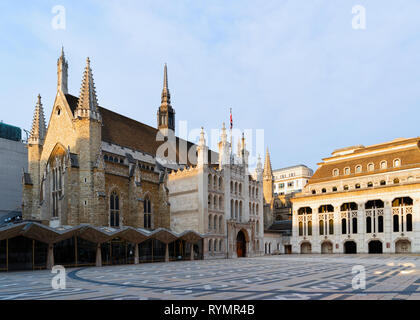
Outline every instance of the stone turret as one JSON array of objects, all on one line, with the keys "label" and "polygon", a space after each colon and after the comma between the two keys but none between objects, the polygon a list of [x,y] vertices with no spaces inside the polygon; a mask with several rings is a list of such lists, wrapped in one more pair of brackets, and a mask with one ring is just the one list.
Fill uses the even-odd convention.
[{"label": "stone turret", "polygon": [[197,165],[198,167],[202,167],[208,164],[208,148],[206,144],[205,135],[203,127],[202,126],[201,130],[199,142],[197,148],[197,154],[198,152],[197,159]]},{"label": "stone turret", "polygon": [[222,131],[219,144],[219,158],[218,162],[220,171],[223,167],[223,166],[231,164],[230,163],[230,145],[228,141],[227,140],[227,135],[225,125],[225,123],[223,123]]},{"label": "stone turret", "polygon": [[62,48],[61,55],[58,60],[57,63],[57,74],[58,78],[57,85],[57,91],[61,91],[64,94],[68,94],[68,63],[66,60],[64,53],[64,48]]},{"label": "stone turret", "polygon": [[93,77],[92,71],[90,65],[90,60],[91,59],[87,58],[87,63],[85,69],[77,107],[75,113],[75,117],[84,118],[89,118],[94,119],[100,121],[101,117],[99,113],[97,97]]},{"label": "stone turret", "polygon": [[269,151],[267,147],[263,175],[263,182],[264,202],[268,204],[272,202],[273,196],[273,176],[271,164]]}]

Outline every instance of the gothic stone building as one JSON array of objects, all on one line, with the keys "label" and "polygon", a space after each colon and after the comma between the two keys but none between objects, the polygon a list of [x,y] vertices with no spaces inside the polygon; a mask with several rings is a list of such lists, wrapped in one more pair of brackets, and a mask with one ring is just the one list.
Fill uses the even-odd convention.
[{"label": "gothic stone building", "polygon": [[208,152],[203,129],[202,131],[197,150],[197,165],[183,170],[173,170],[168,176],[169,200],[171,204],[171,226],[174,231],[196,230],[199,234],[205,234],[203,247],[204,259],[214,258],[250,257],[262,254],[263,242],[263,223],[262,165],[259,160],[254,177],[248,173],[248,161],[249,153],[246,149],[245,139],[243,135],[238,147],[237,155],[233,155],[231,144],[227,140],[226,130],[223,123],[219,145],[218,158],[214,161],[208,158]]},{"label": "gothic stone building", "polygon": [[[28,143],[28,152],[29,168],[24,177],[23,218],[48,221],[50,226],[89,224],[93,226],[108,226],[112,227],[129,226],[148,229],[170,228],[170,211],[165,173],[156,161],[155,156],[159,143],[156,138],[158,130],[103,108],[98,105],[89,58],[84,72],[80,95],[76,97],[68,93],[67,84],[68,64],[63,52],[58,61],[58,88],[48,126],[45,125],[44,113],[40,95],[36,105],[32,128]],[[162,97],[162,106],[158,112],[173,115],[173,110],[169,108]]]},{"label": "gothic stone building", "polygon": [[334,151],[330,157],[323,159],[317,170],[301,193],[293,197],[293,252],[304,253],[420,253],[420,247],[420,137],[409,139],[398,139],[385,143],[369,146],[355,146]]}]

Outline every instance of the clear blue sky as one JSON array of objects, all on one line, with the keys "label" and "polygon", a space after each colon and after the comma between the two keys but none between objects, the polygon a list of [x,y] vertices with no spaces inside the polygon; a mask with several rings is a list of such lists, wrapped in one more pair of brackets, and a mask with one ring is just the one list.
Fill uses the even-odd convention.
[{"label": "clear blue sky", "polygon": [[[229,107],[233,107],[235,126],[242,128],[265,129],[265,143],[270,149],[273,168],[305,163],[316,170],[316,163],[335,149],[357,144],[369,145],[401,137],[419,136],[420,68],[420,0],[393,1],[383,0],[335,0],[251,1],[245,0],[165,1],[9,1],[0,2],[0,64],[1,68],[0,87],[1,107],[0,120],[30,130],[37,93],[41,93],[48,121],[56,89],[56,62],[63,44],[69,63],[69,91],[78,96],[86,57],[91,57],[99,103],[103,106],[155,127],[157,107],[160,103],[163,63],[168,62],[170,90],[177,120],[188,120],[188,128],[220,128],[222,121],[228,122]],[[366,6],[367,22],[366,30],[353,30],[351,8],[357,4]],[[66,10],[66,30],[55,30],[50,26],[54,15],[51,11],[54,5],[63,5]]]}]

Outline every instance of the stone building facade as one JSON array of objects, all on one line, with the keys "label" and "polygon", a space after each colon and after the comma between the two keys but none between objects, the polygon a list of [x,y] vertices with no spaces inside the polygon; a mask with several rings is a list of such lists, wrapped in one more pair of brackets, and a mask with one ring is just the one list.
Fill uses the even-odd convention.
[{"label": "stone building facade", "polygon": [[[54,228],[64,225],[75,226],[81,224],[96,226],[121,227],[126,226],[149,229],[170,228],[170,209],[166,179],[166,168],[160,165],[156,158],[156,152],[162,142],[158,141],[159,129],[166,126],[158,122],[159,128],[153,128],[99,106],[97,99],[89,57],[83,76],[80,95],[76,97],[68,93],[68,64],[63,51],[58,61],[58,79],[57,92],[48,125],[46,126],[43,106],[39,95],[35,110],[31,133],[28,142],[28,170],[23,177],[23,218],[44,221]],[[168,112],[168,103],[167,74],[165,65],[165,82],[162,94],[162,104],[158,112],[164,114]]]},{"label": "stone building facade", "polygon": [[248,173],[248,159],[249,153],[246,149],[245,138],[242,138],[237,155],[233,155],[231,145],[228,141],[225,127],[223,123],[219,145],[219,153],[216,161],[208,158],[208,148],[206,144],[204,130],[201,134],[197,150],[197,165],[183,170],[175,170],[169,173],[168,177],[169,199],[171,206],[171,229],[178,232],[190,229],[205,235],[204,242],[204,259],[216,258],[249,257],[262,254],[263,227],[262,165],[259,161],[254,177]]},{"label": "stone building facade", "polygon": [[420,137],[410,139],[398,139],[369,147],[357,146],[337,150],[321,162],[318,169],[300,194],[293,197],[293,235],[292,239],[293,253],[420,253]]}]

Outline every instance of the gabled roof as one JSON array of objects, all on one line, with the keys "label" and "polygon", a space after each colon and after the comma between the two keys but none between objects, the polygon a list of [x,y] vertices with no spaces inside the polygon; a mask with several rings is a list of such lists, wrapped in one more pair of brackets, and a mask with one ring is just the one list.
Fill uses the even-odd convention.
[{"label": "gabled roof", "polygon": [[[102,117],[102,141],[140,151],[156,156],[157,151],[160,145],[164,144],[164,141],[155,141],[159,130],[157,129],[102,107],[99,107],[99,112]],[[76,110],[78,103],[78,98],[67,93],[65,96],[72,112]],[[185,143],[185,140],[176,137],[176,144],[177,144],[175,152],[177,162],[180,162],[179,147],[179,143],[180,141]],[[219,157],[217,153],[209,150],[209,160],[212,159],[211,156],[217,161]],[[198,147],[194,143],[186,141],[188,150],[192,147],[194,148]],[[188,160],[188,165],[193,165],[189,162]]]}]

